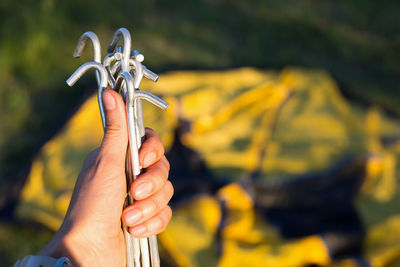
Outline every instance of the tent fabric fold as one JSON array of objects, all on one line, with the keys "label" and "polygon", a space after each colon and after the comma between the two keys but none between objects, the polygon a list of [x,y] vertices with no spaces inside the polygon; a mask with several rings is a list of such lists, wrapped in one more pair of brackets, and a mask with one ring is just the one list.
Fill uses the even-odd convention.
[{"label": "tent fabric fold", "polygon": [[[143,82],[142,88],[160,96],[171,105],[165,112],[144,103],[145,123],[159,134],[165,146],[171,165],[170,178],[175,187],[175,195],[171,203],[174,214],[169,226],[159,237],[165,263],[171,266],[357,266],[395,266],[400,263],[400,123],[375,107],[367,108],[351,104],[341,94],[334,80],[325,71],[294,68],[288,68],[281,71],[266,71],[249,68],[220,71],[176,71],[162,74],[158,83]],[[58,228],[67,209],[76,178],[87,154],[101,144],[102,130],[96,97],[87,100],[58,134],[44,145],[34,161],[17,209],[17,214],[21,218],[39,222],[54,230]]]}]

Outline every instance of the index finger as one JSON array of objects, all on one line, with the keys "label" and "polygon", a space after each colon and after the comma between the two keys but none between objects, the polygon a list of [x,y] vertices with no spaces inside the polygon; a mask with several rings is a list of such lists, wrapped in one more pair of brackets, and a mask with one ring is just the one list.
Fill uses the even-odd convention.
[{"label": "index finger", "polygon": [[156,162],[161,159],[161,158],[164,154],[164,147],[159,137],[152,129],[148,128],[147,127],[145,131],[146,135],[146,138],[142,145],[142,146],[139,153],[139,157],[140,165],[144,168],[146,168],[152,165]]}]

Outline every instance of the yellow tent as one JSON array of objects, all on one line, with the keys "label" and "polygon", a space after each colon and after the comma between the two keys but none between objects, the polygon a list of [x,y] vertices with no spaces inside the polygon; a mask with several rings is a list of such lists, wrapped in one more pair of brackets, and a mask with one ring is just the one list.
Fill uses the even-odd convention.
[{"label": "yellow tent", "polygon": [[[400,190],[397,160],[400,155],[400,123],[385,116],[377,109],[366,110],[349,104],[341,95],[334,81],[325,72],[317,70],[286,69],[280,72],[243,68],[229,71],[177,71],[162,75],[158,84],[143,83],[143,88],[162,97],[171,104],[167,112],[162,112],[151,106],[144,105],[146,125],[155,129],[160,135],[170,156],[172,168],[171,178],[177,189],[177,197],[173,202],[174,216],[166,231],[159,235],[163,258],[174,266],[301,266],[314,264],[320,266],[391,266],[400,262]],[[100,144],[102,132],[96,100],[94,95],[84,103],[80,109],[57,136],[45,144],[33,164],[17,210],[20,217],[37,221],[53,229],[58,228],[66,211],[74,183],[86,155]],[[195,165],[204,169],[192,168],[193,177],[202,169],[197,178],[184,176],[183,166],[174,160],[179,153],[178,145],[190,152]],[[191,190],[189,195],[179,196],[192,183],[207,183],[212,186],[196,191]]]}]

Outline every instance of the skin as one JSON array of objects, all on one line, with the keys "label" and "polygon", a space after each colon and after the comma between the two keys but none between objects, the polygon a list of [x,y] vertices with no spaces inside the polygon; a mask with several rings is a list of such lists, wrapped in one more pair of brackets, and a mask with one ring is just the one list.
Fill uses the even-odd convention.
[{"label": "skin", "polygon": [[123,210],[126,192],[125,167],[125,158],[128,140],[125,106],[121,97],[115,91],[107,90],[103,92],[103,100],[106,116],[106,125],[104,137],[101,146],[88,156],[77,180],[68,210],[61,227],[53,238],[40,254],[57,258],[65,256],[71,260],[74,266],[126,266],[126,261],[124,236],[121,227],[121,221],[128,226],[131,234],[136,237],[148,237],[159,233],[164,230],[171,218],[172,212],[168,204],[173,194],[173,186],[168,180],[169,164],[164,154],[164,148],[158,136],[150,129],[146,129],[146,140],[143,144],[139,154],[141,166],[147,170],[137,178],[131,186],[130,191],[136,202]]}]

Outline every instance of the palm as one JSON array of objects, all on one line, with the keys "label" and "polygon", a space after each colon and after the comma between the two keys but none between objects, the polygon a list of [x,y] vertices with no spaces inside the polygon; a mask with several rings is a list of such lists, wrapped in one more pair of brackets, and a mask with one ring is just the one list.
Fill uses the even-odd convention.
[{"label": "palm", "polygon": [[[90,244],[86,253],[98,259],[103,259],[99,266],[125,266],[125,246],[124,235],[121,227],[120,218],[123,206],[126,189],[125,180],[123,166],[113,165],[108,162],[107,168],[102,168],[102,164],[103,160],[96,150],[89,155],[79,176],[64,223],[73,222],[83,222],[79,225],[70,225],[70,231],[74,234],[74,228],[79,228],[79,240],[83,240],[85,244]],[[102,179],[96,178],[101,175]],[[111,196],[106,198],[103,196]]]}]

